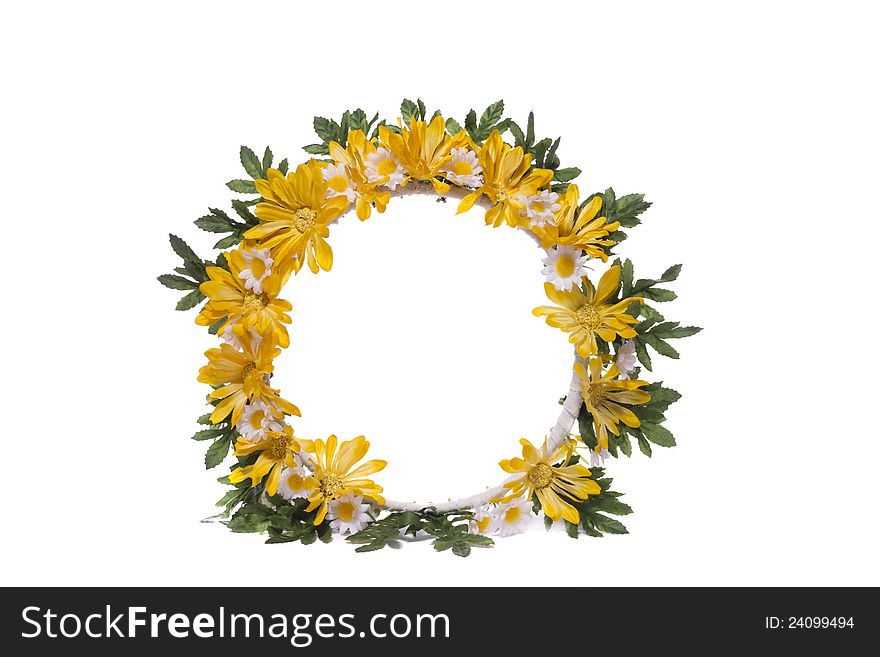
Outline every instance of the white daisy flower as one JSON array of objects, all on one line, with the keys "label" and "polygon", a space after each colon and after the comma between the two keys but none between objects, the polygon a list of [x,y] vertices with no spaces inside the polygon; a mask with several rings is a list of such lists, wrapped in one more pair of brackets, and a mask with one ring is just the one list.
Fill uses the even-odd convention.
[{"label": "white daisy flower", "polygon": [[570,291],[574,285],[580,285],[581,279],[588,274],[586,265],[589,257],[569,246],[558,246],[554,249],[548,250],[547,256],[541,260],[545,266],[542,271],[546,278],[558,291]]},{"label": "white daisy flower", "polygon": [[281,495],[286,499],[303,498],[307,498],[311,493],[310,489],[305,488],[304,482],[310,473],[304,468],[300,466],[295,468],[285,467],[280,474],[279,483],[277,493]]},{"label": "white daisy flower", "polygon": [[270,256],[270,249],[255,250],[242,250],[241,252],[246,262],[247,268],[242,270],[239,274],[239,278],[244,280],[246,289],[250,290],[257,294],[263,294],[262,281],[270,275],[274,261]]},{"label": "white daisy flower", "polygon": [[356,198],[356,193],[353,182],[348,177],[344,164],[341,163],[324,167],[322,174],[323,180],[328,183],[327,197],[331,198],[339,196],[345,196],[349,202],[354,202]]},{"label": "white daisy flower", "polygon": [[280,421],[281,413],[264,402],[258,400],[245,405],[243,412],[236,426],[237,430],[247,439],[254,443],[263,439],[267,431],[276,432],[282,431],[284,424]]},{"label": "white daisy flower", "polygon": [[561,204],[558,203],[559,197],[557,193],[545,190],[543,190],[532,196],[518,195],[516,198],[524,207],[521,213],[528,218],[533,227],[541,227],[556,220],[554,214],[561,209]]},{"label": "white daisy flower", "polygon": [[368,512],[369,504],[363,503],[363,497],[349,493],[329,502],[327,517],[330,521],[331,529],[336,532],[353,534],[361,530],[371,518]]},{"label": "white daisy flower", "polygon": [[448,179],[458,185],[474,188],[481,186],[483,182],[482,169],[478,161],[477,155],[472,151],[465,148],[453,148],[451,151],[452,157],[442,169]]},{"label": "white daisy flower", "polygon": [[590,463],[591,467],[600,467],[604,465],[604,461],[609,457],[609,453],[607,449],[601,448],[599,452],[597,452],[594,450],[590,450]]},{"label": "white daisy flower", "polygon": [[474,511],[474,518],[470,521],[469,528],[471,533],[478,534],[489,534],[493,529],[493,518],[487,507],[484,506]]},{"label": "white daisy flower", "polygon": [[394,155],[387,149],[380,147],[375,152],[368,155],[365,170],[368,182],[373,183],[380,182],[391,190],[395,190],[398,185],[402,185],[405,181],[406,177],[406,171]]},{"label": "white daisy flower", "polygon": [[497,506],[492,513],[495,523],[497,532],[502,536],[508,536],[525,531],[532,518],[532,503],[519,498]]},{"label": "white daisy flower", "polygon": [[633,372],[637,365],[637,360],[634,341],[631,339],[626,339],[618,350],[615,357],[615,362],[620,372],[620,379],[628,379],[630,374]]}]

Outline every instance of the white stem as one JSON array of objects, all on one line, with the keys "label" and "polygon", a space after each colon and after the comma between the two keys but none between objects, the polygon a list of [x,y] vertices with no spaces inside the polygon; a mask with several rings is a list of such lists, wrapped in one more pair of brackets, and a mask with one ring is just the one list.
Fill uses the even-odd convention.
[{"label": "white stem", "polygon": [[[502,484],[471,496],[440,503],[401,502],[388,499],[382,508],[391,511],[418,511],[432,507],[439,513],[460,510],[477,509],[487,504],[492,500],[503,496],[509,491]],[[547,436],[547,452],[552,453],[570,433],[578,415],[582,400],[579,376],[573,372],[569,390],[565,399],[562,410],[556,423]],[[391,198],[416,195],[428,195],[437,196],[437,192],[429,181],[410,180],[407,185],[391,192]],[[461,199],[473,190],[452,186],[443,198]],[[484,194],[475,204],[487,209],[494,205]],[[541,246],[540,238],[532,232],[524,228],[520,228]],[[314,471],[314,466],[310,461],[305,464]],[[576,361],[584,362],[576,354]],[[340,218],[349,212],[350,207]]]}]

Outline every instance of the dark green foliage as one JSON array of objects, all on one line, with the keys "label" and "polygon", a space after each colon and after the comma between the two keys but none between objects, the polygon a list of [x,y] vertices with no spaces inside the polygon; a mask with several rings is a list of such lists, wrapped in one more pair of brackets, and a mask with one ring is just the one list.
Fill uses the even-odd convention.
[{"label": "dark green foliage", "polygon": [[349,542],[358,544],[357,552],[366,552],[373,551],[396,544],[403,535],[415,536],[422,531],[434,537],[432,544],[437,551],[451,550],[457,556],[465,557],[469,555],[473,546],[488,547],[494,544],[491,538],[482,535],[469,533],[468,528],[469,522],[473,517],[473,513],[465,511],[454,511],[446,513],[437,513],[430,509],[415,511],[391,513],[384,518],[371,523],[362,530],[348,537]]}]

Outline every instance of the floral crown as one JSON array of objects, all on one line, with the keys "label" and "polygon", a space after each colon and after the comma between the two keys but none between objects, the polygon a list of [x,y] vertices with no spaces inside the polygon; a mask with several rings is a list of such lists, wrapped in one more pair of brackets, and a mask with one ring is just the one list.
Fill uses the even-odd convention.
[{"label": "floral crown", "polygon": [[[268,543],[329,541],[334,533],[344,535],[364,553],[393,544],[405,535],[431,535],[435,549],[466,557],[474,546],[492,546],[492,536],[520,532],[538,514],[548,527],[560,522],[570,536],[627,533],[618,517],[632,512],[605,475],[604,460],[633,453],[633,440],[647,457],[655,446],[670,447],[676,442],[664,424],[667,407],[681,397],[675,390],[641,379],[642,368],[652,371],[650,350],[675,359],[680,355],[667,341],[693,335],[701,329],[666,320],[651,304],[675,300],[675,293],[661,286],[677,279],[682,265],[671,266],[657,279],[635,279],[632,261],[615,259],[598,280],[589,279],[587,265],[592,259],[606,263],[649,205],[640,193],[617,197],[613,188],[583,196],[573,181],[581,172],[577,167],[561,168],[557,152],[561,139],[536,139],[532,112],[524,128],[504,115],[503,101],[492,104],[479,116],[471,109],[462,125],[436,111],[430,115],[421,100],[404,100],[396,125],[371,119],[360,109],[345,112],[339,121],[315,117],[314,129],[321,141],[304,147],[312,158],[291,170],[285,158],[275,165],[269,147],[261,156],[243,146],[239,157],[248,177],[227,182],[227,188],[243,196],[232,201],[233,214],[214,208],[194,223],[206,231],[225,235],[214,246],[222,252],[212,261],[201,259],[181,238],[171,235],[171,246],[183,263],[158,281],[169,288],[187,291],[176,307],[184,311],[203,304],[195,321],[223,341],[208,351],[197,380],[213,387],[207,399],[212,409],[197,420],[204,426],[192,439],[207,442],[206,468],[219,466],[233,449],[234,463],[220,482],[231,487],[217,504],[223,510],[217,517],[235,532],[268,532]],[[294,433],[300,410],[271,385],[274,359],[289,345],[290,303],[279,296],[284,285],[306,265],[313,274],[333,268],[330,228],[351,209],[362,222],[383,211],[393,197],[423,193],[458,201],[457,214],[481,205],[487,225],[522,230],[543,250],[544,291],[549,303],[531,311],[566,334],[575,351],[571,381],[555,425],[539,440],[520,439],[521,455],[499,461],[508,478],[497,486],[465,498],[438,504],[389,501],[371,477],[386,467],[385,460],[365,460],[370,444],[362,435],[342,442],[335,435],[309,440]]]}]

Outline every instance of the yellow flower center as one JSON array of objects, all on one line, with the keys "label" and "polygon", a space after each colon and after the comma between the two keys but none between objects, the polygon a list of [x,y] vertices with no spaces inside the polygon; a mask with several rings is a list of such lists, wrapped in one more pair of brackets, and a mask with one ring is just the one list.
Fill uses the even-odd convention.
[{"label": "yellow flower center", "polygon": [[287,483],[288,487],[292,490],[297,491],[302,489],[304,485],[304,478],[297,473],[293,472],[287,478]]},{"label": "yellow flower center", "polygon": [[539,490],[549,486],[553,479],[553,473],[551,467],[544,463],[539,463],[529,469],[527,476],[534,489]]},{"label": "yellow flower center", "polygon": [[574,273],[576,264],[574,258],[569,255],[563,255],[558,257],[555,263],[555,268],[558,275],[564,278],[568,278]]},{"label": "yellow flower center", "polygon": [[[336,192],[341,193],[349,187],[348,180],[345,176],[339,175],[340,176],[335,176],[328,181],[328,186]],[[297,218],[299,222],[299,210],[296,214]],[[299,230],[299,225],[297,222],[297,227]],[[304,232],[302,229],[300,232]]]},{"label": "yellow flower center", "polygon": [[313,225],[317,217],[317,213],[312,209],[303,207],[295,211],[295,228],[301,233],[306,233]]},{"label": "yellow flower center", "polygon": [[501,202],[507,199],[508,191],[506,187],[501,183],[496,182],[491,184],[490,190],[494,198],[495,202]]},{"label": "yellow flower center", "polygon": [[264,293],[259,295],[249,291],[247,291],[244,297],[242,305],[245,313],[262,310],[269,303],[269,299],[268,295]]},{"label": "yellow flower center", "polygon": [[538,201],[532,203],[532,208],[535,212],[540,213],[546,212],[545,211],[545,207],[543,203]]},{"label": "yellow flower center", "polygon": [[599,383],[591,383],[588,388],[588,398],[591,406],[595,408],[605,399],[605,389],[603,384]]},{"label": "yellow flower center", "polygon": [[387,176],[395,172],[396,168],[396,162],[390,158],[385,158],[379,161],[377,168],[377,172],[379,176]]},{"label": "yellow flower center", "polygon": [[461,175],[470,175],[473,170],[471,164],[467,161],[461,160],[457,160],[453,165],[452,170],[454,174]]},{"label": "yellow flower center", "polygon": [[259,372],[254,364],[248,364],[242,371],[242,376],[243,382],[247,387],[254,388],[258,387],[263,381],[262,374]]},{"label": "yellow flower center", "polygon": [[322,495],[326,499],[332,499],[338,496],[339,492],[343,489],[343,481],[340,476],[333,474],[326,474],[319,480],[319,489]]},{"label": "yellow flower center", "polygon": [[506,510],[504,517],[505,523],[515,523],[520,520],[521,514],[521,510],[519,506],[513,506]]},{"label": "yellow flower center", "polygon": [[335,514],[338,519],[344,522],[351,522],[355,515],[355,508],[353,504],[349,502],[342,502],[336,506]]},{"label": "yellow flower center", "polygon": [[283,460],[288,454],[291,442],[290,436],[281,433],[279,434],[271,434],[268,440],[269,446],[265,449],[271,456],[275,460]]},{"label": "yellow flower center", "polygon": [[586,304],[578,309],[576,313],[576,320],[580,326],[588,330],[595,330],[601,322],[601,317],[598,311],[592,305]]}]

